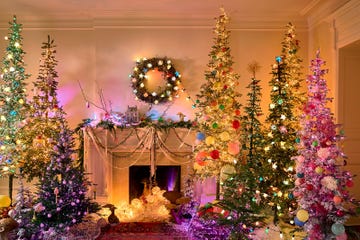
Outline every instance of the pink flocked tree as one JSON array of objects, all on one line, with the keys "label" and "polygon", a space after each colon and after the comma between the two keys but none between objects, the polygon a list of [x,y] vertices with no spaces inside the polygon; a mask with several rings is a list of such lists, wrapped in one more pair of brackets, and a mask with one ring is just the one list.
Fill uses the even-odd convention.
[{"label": "pink flocked tree", "polygon": [[308,90],[308,100],[306,104],[300,121],[301,125],[301,130],[297,139],[299,156],[295,157],[296,161],[296,178],[294,195],[298,198],[299,206],[295,219],[295,224],[303,227],[308,236],[307,240],[330,239],[346,239],[344,223],[352,211],[348,208],[344,207],[353,201],[347,188],[353,186],[352,176],[348,171],[344,171],[342,167],[346,162],[346,157],[342,151],[339,144],[344,138],[342,131],[339,127],[339,125],[334,123],[334,117],[327,105],[331,99],[327,97],[328,88],[324,76],[329,70],[322,68],[325,63],[319,56],[319,50],[315,58],[311,62],[310,70],[313,74],[308,76],[307,80]]}]

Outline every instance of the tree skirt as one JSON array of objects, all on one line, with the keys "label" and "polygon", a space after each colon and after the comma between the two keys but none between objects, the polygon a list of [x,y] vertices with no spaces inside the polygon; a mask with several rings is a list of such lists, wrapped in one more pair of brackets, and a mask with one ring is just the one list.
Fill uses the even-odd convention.
[{"label": "tree skirt", "polygon": [[122,239],[127,240],[134,239],[150,240],[154,239],[165,240],[190,240],[186,233],[180,231],[174,228],[172,224],[164,222],[131,222],[129,223],[121,223],[114,225],[110,225],[107,227],[103,228],[102,232],[98,240],[107,240]]}]

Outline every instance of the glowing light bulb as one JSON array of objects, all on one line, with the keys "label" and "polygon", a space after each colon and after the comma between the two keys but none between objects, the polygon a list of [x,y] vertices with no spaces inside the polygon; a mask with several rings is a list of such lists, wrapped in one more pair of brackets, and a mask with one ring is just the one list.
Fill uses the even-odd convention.
[{"label": "glowing light bulb", "polygon": [[160,102],[157,100],[155,100],[154,103],[157,104]]},{"label": "glowing light bulb", "polygon": [[3,171],[9,171],[9,167],[5,166],[3,167]]},{"label": "glowing light bulb", "polygon": [[20,47],[20,43],[19,42],[15,42],[14,45],[17,49],[18,48]]},{"label": "glowing light bulb", "polygon": [[7,55],[7,57],[8,59],[12,59],[13,57],[13,55],[11,53]]},{"label": "glowing light bulb", "polygon": [[141,83],[140,86],[142,88],[145,86],[144,83]]},{"label": "glowing light bulb", "polygon": [[10,67],[9,71],[10,69],[10,72],[14,72],[15,70],[15,68],[14,67]]},{"label": "glowing light bulb", "polygon": [[8,40],[8,36],[5,36],[4,39],[7,40]]}]

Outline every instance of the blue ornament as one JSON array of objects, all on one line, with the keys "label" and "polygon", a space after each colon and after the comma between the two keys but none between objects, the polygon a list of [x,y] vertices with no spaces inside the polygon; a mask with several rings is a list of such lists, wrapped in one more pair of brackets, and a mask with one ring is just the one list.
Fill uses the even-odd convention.
[{"label": "blue ornament", "polygon": [[289,199],[293,199],[294,197],[293,193],[289,193],[288,195]]},{"label": "blue ornament", "polygon": [[11,159],[7,159],[6,162],[7,163],[9,164],[13,161]]},{"label": "blue ornament", "polygon": [[299,178],[303,178],[304,177],[304,173],[297,173],[297,177]]},{"label": "blue ornament", "polygon": [[204,140],[205,138],[205,134],[201,132],[198,132],[196,136],[196,139],[200,140]]},{"label": "blue ornament", "polygon": [[175,74],[176,77],[179,77],[180,73],[176,71]]},{"label": "blue ornament", "polygon": [[147,73],[148,71],[147,67],[146,69],[145,67],[143,70],[144,73]]},{"label": "blue ornament", "polygon": [[259,179],[260,182],[264,181],[264,179],[265,178],[261,177]]},{"label": "blue ornament", "polygon": [[301,227],[304,226],[305,222],[300,221],[296,216],[294,219],[295,226],[296,225]]},{"label": "blue ornament", "polygon": [[340,235],[344,233],[345,232],[345,228],[343,224],[338,223],[334,223],[331,227],[331,231],[336,235]]},{"label": "blue ornament", "polygon": [[10,113],[11,116],[16,116],[17,114],[18,113],[14,110],[10,111]]},{"label": "blue ornament", "polygon": [[277,56],[276,59],[277,62],[280,63],[282,59],[281,56]]}]

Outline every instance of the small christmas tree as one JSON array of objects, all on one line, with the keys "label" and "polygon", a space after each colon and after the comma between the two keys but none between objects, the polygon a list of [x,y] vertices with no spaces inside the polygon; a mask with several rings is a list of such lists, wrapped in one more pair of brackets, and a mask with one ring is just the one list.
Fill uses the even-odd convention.
[{"label": "small christmas tree", "polygon": [[39,178],[44,174],[46,166],[49,162],[53,147],[59,139],[60,128],[63,123],[65,114],[62,109],[58,107],[57,90],[58,83],[56,79],[58,76],[56,71],[57,61],[55,57],[56,50],[55,49],[54,41],[48,36],[47,42],[44,42],[42,46],[43,51],[41,55],[40,67],[37,81],[34,82],[34,95],[30,105],[29,117],[25,126],[23,127],[22,131],[21,140],[28,146],[22,153],[23,160],[21,162],[21,173],[30,181],[35,177]]},{"label": "small christmas tree", "polygon": [[18,162],[20,161],[21,156],[19,153],[24,148],[24,144],[19,140],[19,130],[26,116],[27,105],[26,103],[25,80],[30,76],[25,73],[25,65],[23,59],[25,53],[22,48],[22,39],[21,35],[22,25],[17,22],[17,19],[14,15],[12,22],[10,22],[9,34],[5,38],[8,43],[4,57],[2,61],[0,89],[0,157],[0,176],[9,176],[9,195],[12,199],[13,177],[16,172]]},{"label": "small christmas tree", "polygon": [[47,234],[61,234],[67,231],[70,226],[80,222],[82,218],[87,212],[90,205],[90,201],[86,196],[89,184],[85,178],[84,174],[79,167],[76,167],[73,159],[74,147],[72,132],[68,128],[66,122],[61,128],[59,141],[54,147],[54,151],[51,158],[50,164],[47,165],[46,171],[41,180],[38,189],[38,199],[36,217],[36,223],[40,228],[37,238]]},{"label": "small christmas tree", "polygon": [[22,178],[19,176],[19,190],[16,196],[14,203],[14,209],[10,210],[9,214],[12,218],[18,222],[18,227],[16,231],[17,240],[26,240],[31,239],[32,235],[35,233],[37,228],[33,222],[34,212],[34,208],[35,197],[33,193],[29,189],[24,187]]},{"label": "small christmas tree", "polygon": [[296,131],[294,121],[292,96],[290,91],[288,81],[289,77],[286,71],[287,66],[283,61],[281,57],[277,57],[276,62],[272,68],[272,78],[270,82],[271,92],[270,94],[271,102],[269,106],[269,113],[265,121],[269,126],[265,133],[265,149],[263,168],[264,182],[268,189],[268,203],[273,208],[274,216],[274,223],[277,224],[281,216],[287,223],[290,217],[289,214],[296,209],[296,202],[292,190],[294,186],[294,177],[295,171],[292,157],[296,155],[295,143],[296,135]]},{"label": "small christmas tree", "polygon": [[300,226],[304,225],[304,229],[308,234],[307,239],[311,240],[320,239],[346,239],[343,224],[349,215],[345,205],[349,203],[351,199],[347,187],[351,187],[353,183],[351,174],[347,171],[343,171],[341,167],[344,163],[345,156],[340,147],[339,143],[344,137],[341,131],[339,131],[339,125],[335,124],[333,115],[327,105],[330,100],[327,96],[328,89],[324,77],[328,70],[322,68],[325,63],[319,56],[318,51],[316,58],[311,61],[310,70],[313,74],[308,76],[307,80],[308,86],[308,100],[301,119],[301,130],[297,141],[299,144],[299,156],[296,157],[296,182],[295,195],[299,202],[299,209],[295,218],[295,223]]},{"label": "small christmas tree", "polygon": [[[230,52],[229,41],[229,31],[225,28],[229,20],[224,10],[222,8],[222,14],[217,18],[216,25],[214,32],[216,35],[212,49],[209,54],[210,58],[208,65],[208,69],[205,73],[206,83],[202,85],[196,104],[198,110],[196,114],[199,124],[199,131],[197,135],[197,140],[200,143],[196,146],[195,153],[195,162],[194,167],[196,176],[201,179],[208,177],[216,177],[218,180],[223,167],[234,166],[239,159],[240,145],[239,141],[240,127],[240,103],[237,101],[240,95],[236,90],[238,75],[234,73],[232,68],[233,62]],[[219,198],[219,191],[217,195]]]},{"label": "small christmas tree", "polygon": [[259,228],[264,218],[263,212],[265,201],[261,200],[264,193],[263,177],[261,173],[262,157],[264,141],[262,130],[262,125],[258,118],[263,113],[260,107],[261,95],[261,88],[259,85],[260,80],[255,79],[255,73],[259,67],[255,62],[249,65],[249,69],[253,75],[251,82],[247,87],[249,90],[247,104],[244,108],[244,115],[242,117],[242,134],[243,152],[246,156],[245,163],[238,163],[236,166],[236,173],[226,177],[223,186],[223,197],[217,205],[221,207],[226,211],[230,212],[230,216],[220,215],[219,223],[227,225],[231,231],[230,239],[250,239],[255,228]]}]

